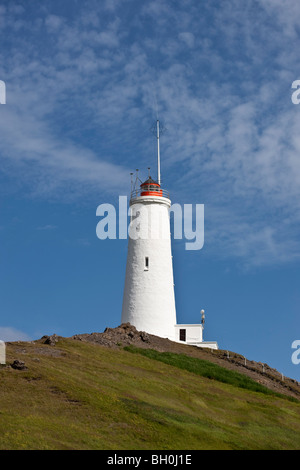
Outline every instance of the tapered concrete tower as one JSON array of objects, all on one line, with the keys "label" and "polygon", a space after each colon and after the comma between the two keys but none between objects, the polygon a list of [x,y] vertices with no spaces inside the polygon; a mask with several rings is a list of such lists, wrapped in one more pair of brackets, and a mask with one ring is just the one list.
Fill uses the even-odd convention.
[{"label": "tapered concrete tower", "polygon": [[173,272],[171,247],[169,210],[171,203],[168,193],[160,186],[160,158],[159,135],[159,121],[157,121],[158,174],[157,181],[153,180],[150,175],[144,183],[140,184],[138,177],[136,181],[137,185],[132,189],[130,203],[130,218],[128,251],[122,313],[122,323],[128,322],[141,331],[145,331],[151,334],[175,340],[176,311],[175,304]]}]

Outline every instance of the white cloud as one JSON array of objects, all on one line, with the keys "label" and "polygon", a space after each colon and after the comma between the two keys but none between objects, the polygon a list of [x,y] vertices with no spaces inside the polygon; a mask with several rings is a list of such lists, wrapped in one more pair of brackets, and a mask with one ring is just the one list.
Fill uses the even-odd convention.
[{"label": "white cloud", "polygon": [[30,341],[31,339],[28,334],[16,329],[17,328],[11,327],[1,327],[0,325],[0,340],[5,342],[22,341]]},{"label": "white cloud", "polygon": [[55,31],[60,28],[61,28],[64,22],[64,20],[60,17],[56,15],[52,15],[52,14],[47,17],[46,17],[45,21],[46,27],[47,27],[51,30]]},{"label": "white cloud", "polygon": [[[101,159],[91,150],[72,143],[67,140],[57,138],[51,135],[51,130],[47,129],[47,126],[33,117],[28,119],[17,113],[3,113],[0,118],[0,125],[5,136],[0,143],[3,157],[9,158],[10,164],[17,165],[22,164],[22,177],[25,184],[34,177],[36,183],[31,192],[41,195],[56,191],[65,191],[67,183],[72,186],[77,184],[90,185],[91,190],[97,186],[101,187],[102,191],[114,192],[119,188],[123,189],[125,170],[119,165],[115,165],[107,160]],[[24,173],[24,164],[26,169]]]},{"label": "white cloud", "polygon": [[189,32],[183,32],[179,34],[179,38],[189,47],[191,48],[193,47],[195,42],[195,38],[193,34]]},{"label": "white cloud", "polygon": [[46,230],[46,231],[50,230],[54,230],[58,227],[57,226],[49,224],[47,225],[37,227],[37,230],[41,230],[42,231]]},{"label": "white cloud", "polygon": [[[279,0],[242,3],[238,0],[225,0],[216,7],[207,4],[200,6],[195,2],[180,2],[174,9],[165,1],[153,0],[136,8],[135,15],[102,20],[103,8],[85,9],[72,24],[53,14],[44,18],[49,35],[44,41],[58,39],[50,57],[38,55],[34,44],[24,36],[22,49],[13,49],[7,65],[7,107],[0,117],[2,136],[0,146],[5,165],[13,171],[19,168],[23,178],[31,183],[32,191],[35,195],[83,193],[94,189],[114,193],[128,192],[130,166],[148,165],[153,153],[146,132],[156,111],[154,89],[157,97],[159,114],[169,131],[162,138],[162,173],[165,180],[174,181],[174,193],[181,197],[207,200],[211,208],[211,218],[223,212],[232,223],[225,226],[228,254],[245,258],[253,257],[255,243],[260,243],[260,260],[297,258],[300,248],[296,241],[298,231],[295,222],[300,220],[300,170],[299,109],[290,102],[290,88],[297,60],[297,47],[290,47],[290,40],[297,27],[298,2],[290,0],[281,7]],[[105,2],[105,15],[121,9],[121,2]],[[97,146],[81,138],[92,134]],[[215,217],[213,233],[217,233],[219,220]]]},{"label": "white cloud", "polygon": [[299,21],[300,13],[300,5],[298,0],[261,0],[261,4],[264,9],[268,12],[268,14],[273,16],[275,15],[278,22],[283,28],[284,34],[291,38],[297,38],[298,36]]}]

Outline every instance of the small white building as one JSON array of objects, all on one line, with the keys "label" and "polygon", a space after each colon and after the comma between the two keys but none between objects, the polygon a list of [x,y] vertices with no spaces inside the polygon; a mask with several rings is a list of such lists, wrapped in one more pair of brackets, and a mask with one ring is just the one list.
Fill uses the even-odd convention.
[{"label": "small white building", "polygon": [[132,189],[130,201],[130,220],[128,250],[122,312],[122,323],[130,323],[139,330],[174,341],[200,347],[208,347],[212,349],[218,349],[217,342],[203,342],[203,332],[204,324],[177,325],[175,301],[170,229],[170,216],[169,211],[171,203],[168,192],[161,188],[160,181],[159,121],[157,122],[158,162],[158,181],[153,180],[150,176],[136,188],[137,178],[135,185]]},{"label": "small white building", "polygon": [[203,341],[203,332],[204,326],[201,324],[175,324],[175,342],[183,343],[200,347],[206,347],[212,349],[218,349],[218,344],[214,341]]}]

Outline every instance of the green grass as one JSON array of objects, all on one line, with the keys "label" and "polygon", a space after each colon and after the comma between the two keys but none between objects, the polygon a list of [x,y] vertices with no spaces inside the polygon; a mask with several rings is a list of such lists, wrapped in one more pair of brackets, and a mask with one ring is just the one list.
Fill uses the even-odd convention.
[{"label": "green grass", "polygon": [[135,347],[131,345],[123,348],[129,352],[142,355],[147,357],[164,363],[210,379],[229,384],[252,391],[277,396],[296,402],[299,401],[295,398],[277,393],[258,383],[249,377],[238,372],[227,369],[209,361],[188,356],[184,354],[161,352],[151,349],[144,349]]},{"label": "green grass", "polygon": [[[300,449],[300,405],[277,396],[242,388],[236,383],[227,383],[205,377],[189,370],[121,349],[115,350],[65,338],[53,347],[33,343],[7,344],[7,358],[10,363],[15,359],[24,360],[28,369],[23,371],[6,368],[0,368],[0,449],[106,449],[110,450],[135,449],[167,450],[220,449]],[[49,351],[62,352],[57,356],[49,355]]]}]

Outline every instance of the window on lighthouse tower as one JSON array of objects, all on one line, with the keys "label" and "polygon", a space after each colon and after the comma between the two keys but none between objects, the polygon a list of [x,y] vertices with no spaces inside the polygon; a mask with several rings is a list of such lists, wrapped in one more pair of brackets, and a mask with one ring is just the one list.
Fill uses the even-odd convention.
[{"label": "window on lighthouse tower", "polygon": [[149,257],[145,257],[145,268],[143,269],[148,270],[149,268]]}]

